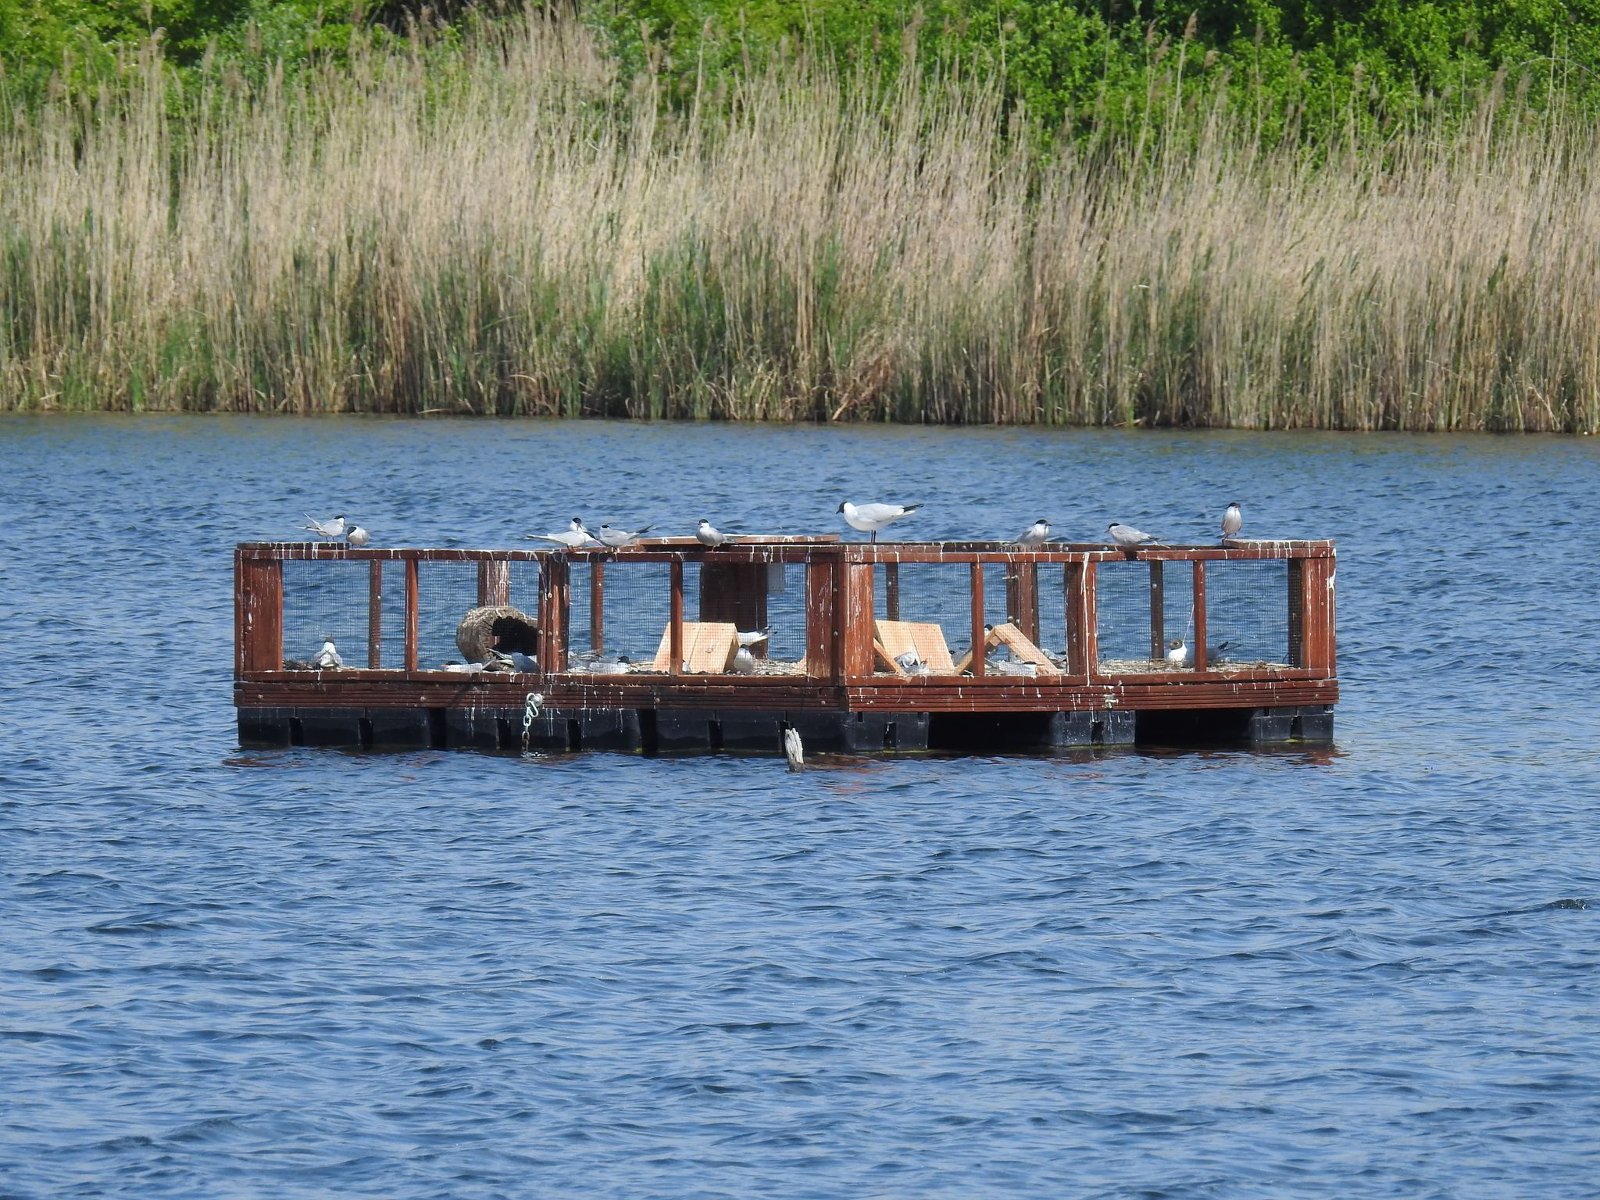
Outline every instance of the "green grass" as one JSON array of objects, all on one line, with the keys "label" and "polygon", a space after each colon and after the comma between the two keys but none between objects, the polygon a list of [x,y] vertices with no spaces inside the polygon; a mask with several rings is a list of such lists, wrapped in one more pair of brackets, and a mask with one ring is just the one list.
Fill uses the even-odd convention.
[{"label": "green grass", "polygon": [[667,104],[660,76],[626,77],[583,29],[528,18],[425,56],[357,45],[347,65],[257,83],[210,81],[207,96],[173,104],[173,76],[154,52],[124,68],[137,85],[87,104],[63,99],[0,128],[0,408],[435,413],[663,418],[1594,431],[1600,423],[1600,198],[1593,176],[1600,122],[1557,101],[1539,111],[1491,91],[1471,124],[1430,122],[1315,149],[1281,138],[1229,89],[1172,84],[1159,119],[1057,143],[1049,154],[992,82],[931,72],[849,77],[803,55],[735,75],[724,104]]}]

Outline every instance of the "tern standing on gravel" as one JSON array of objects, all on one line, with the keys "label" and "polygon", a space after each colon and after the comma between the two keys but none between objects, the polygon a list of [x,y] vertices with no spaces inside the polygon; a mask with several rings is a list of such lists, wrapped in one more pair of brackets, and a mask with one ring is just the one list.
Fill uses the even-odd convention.
[{"label": "tern standing on gravel", "polygon": [[1222,538],[1226,540],[1235,537],[1238,533],[1242,526],[1242,515],[1240,502],[1232,501],[1226,510],[1221,521],[1221,528]]},{"label": "tern standing on gravel", "polygon": [[921,508],[922,504],[900,505],[884,503],[871,503],[858,506],[847,501],[842,503],[837,511],[842,514],[847,524],[854,529],[870,533],[872,542],[876,541],[877,533],[894,521],[907,516]]}]

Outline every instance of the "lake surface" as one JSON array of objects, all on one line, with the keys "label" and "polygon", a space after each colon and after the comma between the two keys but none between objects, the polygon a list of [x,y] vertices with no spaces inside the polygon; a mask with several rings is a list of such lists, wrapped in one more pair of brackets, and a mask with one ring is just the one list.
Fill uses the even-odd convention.
[{"label": "lake surface", "polygon": [[[1600,597],[1600,447],[1584,440],[197,418],[0,419],[0,1126],[0,1197],[347,1197],[1594,1197],[1600,1177],[1600,732],[1591,634]],[[843,498],[926,502],[906,536],[1012,536],[1043,514],[1062,536],[1092,538],[1116,517],[1175,540],[1208,540],[1227,500],[1245,501],[1247,535],[1339,538],[1341,702],[1333,753],[1118,753],[1089,757],[839,760],[793,777],[774,759],[239,751],[232,707],[231,544],[296,536],[304,512],[355,516],[384,544],[503,546],[583,518],[688,534],[697,518],[775,532],[835,532]]]}]

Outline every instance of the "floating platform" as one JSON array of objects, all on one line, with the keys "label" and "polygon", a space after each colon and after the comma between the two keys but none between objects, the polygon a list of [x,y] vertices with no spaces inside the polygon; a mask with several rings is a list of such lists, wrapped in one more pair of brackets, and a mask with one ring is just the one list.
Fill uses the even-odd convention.
[{"label": "floating platform", "polygon": [[[1232,541],[1210,546],[1055,545],[1029,550],[1000,543],[859,543],[828,536],[739,538],[713,550],[689,538],[649,540],[625,549],[354,549],[338,543],[245,543],[235,548],[236,700],[240,741],[247,746],[454,747],[485,750],[744,751],[781,754],[784,731],[798,730],[808,752],[1034,752],[1135,745],[1265,745],[1331,742],[1338,685],[1335,668],[1335,547],[1331,541]],[[319,650],[331,640],[341,665],[318,665]]]}]

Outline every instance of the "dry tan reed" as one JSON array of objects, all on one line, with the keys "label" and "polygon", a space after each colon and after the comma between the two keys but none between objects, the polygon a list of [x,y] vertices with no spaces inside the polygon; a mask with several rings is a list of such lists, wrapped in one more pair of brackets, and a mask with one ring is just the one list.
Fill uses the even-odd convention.
[{"label": "dry tan reed", "polygon": [[224,80],[176,105],[154,54],[130,68],[137,85],[88,112],[63,105],[9,121],[0,135],[0,407],[407,412],[1350,428],[1596,430],[1600,417],[1600,194],[1590,178],[1600,145],[1596,122],[1488,98],[1476,127],[1426,130],[1322,155],[1258,144],[1246,119],[1193,96],[1150,133],[1143,148],[1080,138],[1046,164],[1007,131],[996,88],[958,77],[847,80],[811,61],[738,80],[736,93],[669,108],[652,79],[621,80],[580,29],[527,25],[474,41],[453,58],[358,53],[349,69],[247,88]]}]

